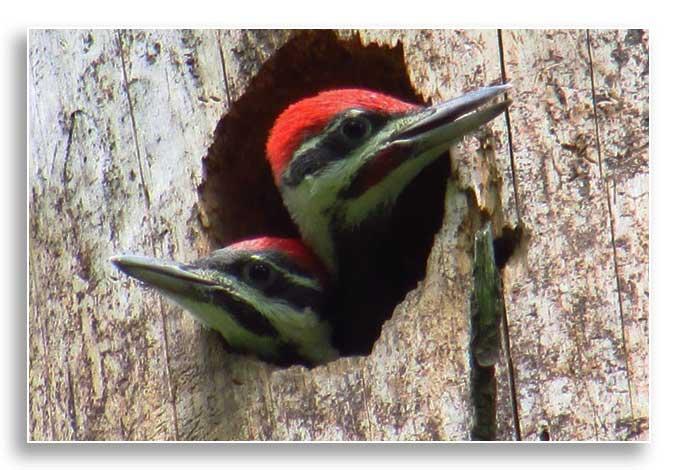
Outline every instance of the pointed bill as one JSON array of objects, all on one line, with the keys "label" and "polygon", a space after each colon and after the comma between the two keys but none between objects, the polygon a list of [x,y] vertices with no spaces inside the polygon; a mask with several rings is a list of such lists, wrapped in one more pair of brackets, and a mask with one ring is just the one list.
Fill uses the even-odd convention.
[{"label": "pointed bill", "polygon": [[216,282],[199,275],[191,270],[189,266],[181,263],[140,256],[128,255],[117,255],[109,259],[122,272],[143,282],[152,287],[174,294],[185,295],[192,289],[199,286],[218,286]]},{"label": "pointed bill", "polygon": [[511,103],[509,99],[484,107],[488,103],[494,98],[506,92],[512,87],[508,83],[479,89],[448,101],[431,106],[410,117],[412,121],[390,138],[393,144],[413,145],[417,147],[417,154],[450,142],[457,140],[469,132],[490,121],[505,111]]}]

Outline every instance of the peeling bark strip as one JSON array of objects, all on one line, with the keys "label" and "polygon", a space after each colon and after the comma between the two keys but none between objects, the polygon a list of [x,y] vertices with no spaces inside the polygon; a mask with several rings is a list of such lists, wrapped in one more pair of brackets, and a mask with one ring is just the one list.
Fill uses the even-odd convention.
[{"label": "peeling bark strip", "polygon": [[[34,440],[213,440],[286,439],[470,440],[473,421],[469,358],[469,298],[473,284],[473,232],[482,213],[490,217],[497,236],[503,227],[517,227],[517,197],[527,235],[502,271],[520,420],[527,439],[646,439],[647,435],[647,32],[624,31],[584,32],[502,32],[503,64],[495,31],[338,31],[338,37],[393,47],[400,41],[412,84],[426,98],[437,102],[478,86],[498,82],[503,70],[515,88],[510,116],[514,163],[512,172],[506,124],[498,120],[454,149],[442,228],[435,238],[424,279],[399,305],[369,357],[345,358],[322,367],[278,369],[244,357],[229,354],[217,334],[203,330],[185,312],[117,274],[107,260],[115,253],[151,254],[161,258],[196,259],[211,249],[196,187],[202,182],[203,163],[220,117],[243,95],[250,81],[295,31],[33,31],[29,35],[30,182],[29,439]],[[513,438],[508,359],[503,354],[497,366],[497,439]]]},{"label": "peeling bark strip", "polygon": [[499,328],[501,320],[504,315],[503,294],[501,287],[501,280],[496,266],[493,246],[492,227],[490,223],[486,223],[474,236],[474,266],[473,270],[474,282],[471,306],[471,343],[472,393],[474,404],[474,424],[471,437],[476,440],[496,440],[496,404],[497,394],[496,389],[495,366],[499,359],[500,348],[499,339]]},{"label": "peeling bark strip", "polygon": [[474,358],[480,366],[485,367],[492,366],[498,362],[499,352],[499,330],[498,326],[504,312],[503,296],[493,248],[492,229],[491,223],[488,223],[474,235],[474,284],[472,308],[472,314],[475,324],[471,347]]}]

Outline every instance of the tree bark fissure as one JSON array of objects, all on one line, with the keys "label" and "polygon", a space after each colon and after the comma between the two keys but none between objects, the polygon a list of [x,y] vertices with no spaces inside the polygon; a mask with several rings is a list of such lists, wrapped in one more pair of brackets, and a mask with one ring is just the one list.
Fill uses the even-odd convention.
[{"label": "tree bark fissure", "polygon": [[[647,433],[648,365],[648,340],[647,327],[648,305],[648,244],[649,156],[647,143],[649,138],[649,63],[647,30],[593,31],[588,32],[591,55],[591,81],[594,88],[598,145],[602,176],[605,182],[605,191],[614,259],[616,287],[631,409],[630,426],[623,424],[629,434]],[[614,112],[610,112],[609,105],[616,102]]]},{"label": "tree bark fissure", "polygon": [[[143,159],[141,153],[139,143],[139,137],[136,123],[133,103],[129,90],[129,81],[127,73],[123,43],[122,32],[118,30],[117,36],[119,47],[120,64],[123,80],[123,86],[124,92],[129,108],[129,112],[132,135],[134,140],[135,152],[137,159],[139,175],[141,180],[141,185],[147,210],[150,212],[150,196],[148,187],[146,183],[145,170],[142,163]],[[154,247],[154,255],[156,254],[155,245]]]},{"label": "tree bark fissure", "polygon": [[[130,93],[129,84],[122,32],[118,29],[117,36],[119,46],[120,64],[123,80],[123,89],[129,107],[129,111],[131,130],[134,141],[135,151],[138,163],[138,169],[145,203],[146,215],[149,225],[154,232],[155,219],[151,210],[150,193],[146,183],[145,170],[142,164],[143,160],[139,144],[139,134],[136,122],[133,102]],[[168,334],[166,313],[161,301],[157,303],[162,329],[162,349],[163,355],[165,376],[167,381],[166,385],[170,401],[172,426],[174,433],[173,439],[178,440],[180,437],[177,417],[176,404],[176,399],[173,382],[173,376],[170,361],[168,343]],[[158,257],[158,249],[156,244],[155,237],[151,237],[150,242],[152,251],[154,257]]]},{"label": "tree bark fissure", "polygon": [[[542,323],[533,334],[537,342],[537,349],[541,349],[543,343],[551,339],[541,334],[545,326],[557,328],[561,316],[564,321],[561,328],[571,333],[564,333],[563,338],[570,336],[574,348],[573,365],[569,367],[571,383],[575,390],[581,390],[584,394],[584,403],[590,404],[590,435],[582,428],[583,433],[578,434],[579,438],[608,439],[618,431],[619,424],[625,420],[622,416],[633,407],[633,402],[627,392],[619,394],[615,391],[617,379],[611,381],[601,389],[600,384],[605,382],[595,369],[599,367],[592,362],[595,353],[601,360],[610,353],[618,372],[626,376],[629,370],[628,361],[631,356],[626,348],[625,329],[622,319],[622,306],[619,300],[620,284],[614,232],[607,217],[612,218],[606,182],[600,155],[598,125],[595,95],[594,66],[592,60],[592,53],[588,39],[588,31],[585,38],[576,37],[580,34],[576,32],[569,33],[558,31],[548,31],[544,35],[550,45],[543,49],[534,46],[533,37],[530,33],[510,32],[508,48],[505,39],[503,43],[503,50],[508,52],[509,59],[505,61],[509,82],[512,74],[517,74],[518,79],[514,85],[519,95],[525,83],[525,89],[532,89],[533,93],[544,95],[544,90],[548,92],[552,90],[555,100],[547,95],[542,99],[542,108],[547,111],[546,116],[550,121],[550,133],[566,152],[573,152],[577,158],[596,164],[599,176],[595,179],[595,173],[588,173],[587,179],[581,179],[585,167],[573,160],[564,160],[555,152],[549,152],[546,146],[539,148],[540,140],[545,143],[544,135],[530,135],[524,116],[520,113],[524,105],[517,98],[514,105],[509,111],[511,117],[511,151],[516,158],[515,170],[516,181],[524,180],[527,174],[529,179],[533,178],[529,165],[520,162],[521,154],[525,156],[528,149],[533,155],[525,157],[534,159],[534,152],[549,154],[556,182],[556,191],[549,191],[549,168],[542,164],[540,172],[544,181],[543,190],[547,197],[546,202],[550,208],[549,219],[558,226],[559,220],[575,220],[565,211],[561,210],[561,216],[553,215],[553,198],[559,198],[564,201],[572,201],[572,195],[591,207],[596,207],[599,217],[592,213],[588,216],[592,225],[597,218],[601,220],[601,226],[608,227],[607,233],[601,232],[595,237],[597,241],[590,244],[591,251],[601,251],[600,260],[607,260],[601,266],[609,266],[605,275],[595,277],[601,288],[600,292],[610,292],[603,297],[599,295],[588,298],[589,305],[595,305],[594,297],[605,298],[609,308],[597,307],[598,313],[587,308],[579,301],[571,306],[554,304],[547,311],[552,320],[543,323],[548,317],[537,316]],[[507,305],[514,312],[509,312],[509,317],[515,325],[511,335],[511,341],[517,340],[518,346],[517,354],[519,363],[517,371],[518,389],[522,396],[521,403],[521,427],[528,429],[529,437],[536,436],[541,422],[551,422],[549,415],[561,422],[553,423],[557,432],[549,434],[558,439],[567,438],[571,431],[563,431],[563,427],[568,424],[563,418],[571,413],[577,416],[585,414],[584,410],[580,412],[570,409],[573,402],[561,400],[543,385],[560,387],[567,386],[567,379],[561,373],[559,378],[549,379],[549,374],[535,374],[532,386],[525,379],[531,372],[540,370],[528,364],[527,346],[531,341],[524,342],[531,334],[526,332],[518,333],[516,329],[518,321],[524,330],[527,320],[520,320],[521,315],[516,310],[521,305],[525,305],[526,296],[519,300],[509,290]],[[600,350],[591,349],[599,333],[592,326],[603,321],[607,325],[600,330],[607,331],[613,347]],[[626,396],[628,406],[614,409],[621,410],[621,415],[616,413],[616,422],[608,417],[612,408],[606,399],[601,399],[601,392],[611,394],[607,397],[616,396],[618,400]],[[587,228],[575,222],[568,225],[569,234],[561,238],[565,240],[570,239],[580,246],[575,234],[590,232],[591,224]],[[539,394],[548,396],[549,400],[540,404],[536,409],[525,394],[527,390],[534,391],[534,385],[538,386]],[[526,226],[531,229],[535,229],[535,216],[539,211],[539,198],[530,202],[531,210],[527,212]],[[545,273],[554,270],[558,263],[552,263],[539,268],[539,260],[528,270],[532,272],[528,277],[536,281],[540,278],[537,273],[541,271]],[[534,230],[529,233],[531,249],[538,253],[543,253],[539,247],[541,234],[535,236]],[[572,307],[578,321],[568,327],[566,315],[553,316],[554,312],[566,313]],[[584,102],[578,105],[579,96],[584,97],[588,88],[592,105],[589,112]],[[567,192],[567,187],[578,181],[586,184],[580,187],[579,195]],[[589,181],[595,184],[598,192],[599,203],[594,202],[591,206],[593,193]],[[552,409],[541,418],[538,414],[525,414],[530,408],[534,410]],[[509,277],[507,285],[511,286],[515,282],[510,277],[516,267],[515,260],[508,268]],[[595,150],[598,158],[588,156],[587,139],[591,140],[590,148]],[[563,105],[568,107],[567,117],[568,121],[564,121],[561,115],[565,116],[557,107]],[[576,76],[576,62],[581,61],[583,74]],[[590,116],[590,124],[580,123],[581,116]],[[565,280],[565,284],[569,286],[569,291],[579,283]],[[562,208],[578,206],[571,202],[560,203]],[[639,256],[641,266],[647,262],[646,252],[644,256]],[[605,314],[606,309],[615,313],[617,320]],[[568,255],[567,259],[577,263],[577,256]],[[542,83],[545,89],[535,87],[535,83]],[[515,188],[520,193],[522,189],[521,185],[516,184]],[[522,67],[522,63],[532,68],[530,71]],[[541,111],[537,109],[533,116],[537,116]],[[602,284],[598,280],[610,279]],[[543,372],[547,372],[549,367],[543,367]],[[643,211],[638,214],[642,220]],[[573,93],[578,88],[583,91]],[[540,193],[532,193],[533,198]],[[554,73],[559,70],[567,73]],[[544,357],[544,353],[540,353],[539,357]],[[627,380],[627,387],[632,386]],[[538,292],[537,297],[544,295]],[[568,294],[563,300],[570,298]],[[567,387],[559,390],[567,391]],[[555,44],[556,36],[559,42]],[[515,120],[516,115],[521,119]],[[584,48],[585,53],[579,51]],[[578,226],[582,228],[570,229]],[[647,416],[647,409],[643,414]],[[530,83],[530,74],[533,78]],[[544,231],[540,227],[539,232]],[[564,67],[567,62],[568,68]],[[641,85],[640,90],[644,89]]]},{"label": "tree bark fissure", "polygon": [[[631,387],[629,356],[629,352],[626,345],[623,304],[621,291],[620,274],[618,263],[613,216],[611,198],[609,191],[608,182],[603,167],[602,154],[598,118],[594,69],[593,56],[590,35],[590,30],[586,30],[587,47],[590,64],[590,72],[595,138],[598,165],[601,177],[605,182],[605,193],[607,204],[607,211],[609,220],[610,240],[610,244],[612,249],[618,306],[620,325],[620,330],[623,352],[624,357],[626,361],[626,377],[628,386]],[[634,411],[633,395],[631,392],[629,399],[631,410],[631,417],[635,420]]]},{"label": "tree bark fissure", "polygon": [[[506,308],[504,308],[502,314],[500,335],[501,334],[502,347],[506,363],[506,373],[508,385],[512,423],[514,432],[513,438],[518,441],[522,440],[521,428],[519,411],[518,406],[519,400],[516,388],[516,383],[515,370],[511,352],[511,341],[508,326],[508,316]],[[518,227],[522,227],[519,193],[517,184],[515,160],[513,146],[511,128],[510,113],[507,111],[505,115],[507,134],[507,142],[510,165],[510,184],[514,200],[515,219]],[[500,57],[500,64],[502,83],[508,83],[506,71],[504,48],[502,37],[502,31],[500,28],[497,32],[497,38]],[[502,293],[506,302],[505,294],[502,292]]]}]

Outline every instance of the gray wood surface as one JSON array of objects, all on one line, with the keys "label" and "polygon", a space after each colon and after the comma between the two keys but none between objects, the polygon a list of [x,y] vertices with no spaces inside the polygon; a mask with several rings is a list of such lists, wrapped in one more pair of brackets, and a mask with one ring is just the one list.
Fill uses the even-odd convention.
[{"label": "gray wood surface", "polygon": [[197,192],[205,174],[203,164],[219,122],[276,52],[298,33],[291,31],[31,31],[29,35],[29,440],[468,440],[472,424],[469,354],[469,306],[472,281],[473,234],[486,216],[496,228],[524,226],[524,236],[503,272],[508,338],[497,371],[497,437],[503,439],[550,437],[555,440],[627,440],[648,439],[648,336],[649,294],[648,275],[648,123],[648,31],[337,31],[337,40],[403,50],[404,63],[415,91],[436,102],[504,77],[514,85],[508,120],[499,118],[452,149],[453,178],[448,184],[444,222],[429,255],[426,277],[395,311],[369,357],[345,358],[312,370],[299,367],[281,369],[226,352],[218,335],[201,328],[187,313],[113,270],[107,258],[116,253],[133,253],[185,260],[197,258],[214,248],[205,228],[215,223]]}]

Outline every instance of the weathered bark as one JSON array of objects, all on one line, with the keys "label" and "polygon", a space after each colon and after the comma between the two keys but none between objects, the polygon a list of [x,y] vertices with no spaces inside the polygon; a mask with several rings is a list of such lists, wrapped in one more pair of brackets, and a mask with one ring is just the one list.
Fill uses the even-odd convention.
[{"label": "weathered bark", "polygon": [[[410,78],[417,92],[438,102],[474,87],[498,81],[503,71],[515,88],[510,116],[511,142],[506,121],[498,119],[454,149],[443,224],[429,256],[426,277],[395,311],[369,357],[344,358],[322,367],[280,369],[226,352],[218,336],[201,328],[188,314],[116,273],[106,259],[115,253],[138,253],[190,261],[211,249],[204,225],[208,223],[197,190],[217,123],[269,58],[295,33],[291,31],[34,31],[30,33],[29,112],[30,158],[29,433],[32,440],[117,439],[400,439],[469,440],[472,427],[469,315],[472,287],[473,234],[483,218],[491,218],[497,237],[502,228],[524,226],[525,236],[503,271],[510,346],[498,364],[497,438],[515,439],[514,406],[523,438],[538,438],[545,423],[553,439],[647,439],[648,362],[647,123],[648,95],[647,32],[530,31],[401,31],[359,31],[361,42],[394,45],[401,40]],[[355,33],[339,31],[340,39]],[[518,395],[512,397],[512,377]]]},{"label": "weathered bark", "polygon": [[[518,395],[520,426],[524,438],[535,439],[547,432],[551,439],[601,440],[647,438],[647,329],[637,328],[648,315],[647,306],[647,190],[636,192],[641,200],[628,215],[637,231],[626,235],[633,239],[625,256],[631,268],[621,271],[615,243],[615,217],[611,213],[608,166],[627,165],[623,155],[611,152],[611,128],[603,139],[596,118],[604,112],[597,112],[593,86],[597,77],[616,62],[614,54],[606,53],[610,43],[590,42],[586,31],[502,31],[506,78],[513,83],[515,104],[509,111],[516,185],[521,218],[527,229],[527,238],[504,271],[511,349]],[[646,118],[648,79],[642,64],[647,64],[647,32],[637,32],[639,39],[633,46],[632,70],[615,69],[610,74],[613,90],[628,72],[634,77],[631,87],[622,99],[612,125],[624,123],[630,128],[615,128],[623,135],[635,135],[640,141],[624,147],[638,164],[622,179],[630,188],[633,179],[647,189],[647,125]],[[622,34],[592,32],[593,37],[607,38],[617,47],[626,50]],[[622,308],[620,287],[634,282],[635,301],[626,296],[626,308]],[[635,329],[632,333],[625,316],[630,316]],[[598,101],[598,109],[604,109],[605,103]]]}]

